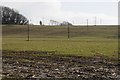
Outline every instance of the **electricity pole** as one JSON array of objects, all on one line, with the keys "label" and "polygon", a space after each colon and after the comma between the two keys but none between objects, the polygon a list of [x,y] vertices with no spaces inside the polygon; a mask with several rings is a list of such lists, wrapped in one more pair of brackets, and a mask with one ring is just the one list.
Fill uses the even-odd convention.
[{"label": "electricity pole", "polygon": [[88,22],[88,18],[87,21],[87,30],[89,30]]},{"label": "electricity pole", "polygon": [[68,24],[68,38],[69,40],[70,36],[69,33],[70,35],[69,23]]},{"label": "electricity pole", "polygon": [[100,19],[100,24],[102,24],[102,19]]},{"label": "electricity pole", "polygon": [[30,37],[30,30],[29,29],[30,25],[30,21],[28,21],[28,32],[27,41],[31,40],[29,39]]},{"label": "electricity pole", "polygon": [[44,26],[44,17],[42,17],[43,23]]},{"label": "electricity pole", "polygon": [[87,20],[87,28],[88,26],[88,18]]},{"label": "electricity pole", "polygon": [[97,17],[95,15],[95,27],[96,25],[97,21],[96,23]]}]

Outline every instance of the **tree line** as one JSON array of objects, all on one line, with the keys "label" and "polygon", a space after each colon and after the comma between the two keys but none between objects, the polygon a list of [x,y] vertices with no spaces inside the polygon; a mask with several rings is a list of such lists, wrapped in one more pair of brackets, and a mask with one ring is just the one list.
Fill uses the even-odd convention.
[{"label": "tree line", "polygon": [[12,9],[8,7],[2,6],[0,6],[0,15],[2,19],[0,19],[1,21],[0,22],[2,22],[2,24],[13,24],[20,25],[24,25],[28,24],[28,21],[26,17],[25,17],[16,10]]}]

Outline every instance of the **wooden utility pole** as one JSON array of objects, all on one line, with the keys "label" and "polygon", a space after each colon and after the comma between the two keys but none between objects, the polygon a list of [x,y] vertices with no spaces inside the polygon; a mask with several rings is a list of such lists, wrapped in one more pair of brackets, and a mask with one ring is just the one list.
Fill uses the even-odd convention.
[{"label": "wooden utility pole", "polygon": [[69,23],[68,24],[68,40],[70,38],[70,34]]},{"label": "wooden utility pole", "polygon": [[95,27],[97,22],[97,20],[96,22],[97,18],[95,15]]},{"label": "wooden utility pole", "polygon": [[43,23],[44,26],[44,17],[42,17]]},{"label": "wooden utility pole", "polygon": [[100,24],[102,24],[102,19],[100,19]]},{"label": "wooden utility pole", "polygon": [[29,28],[30,26],[30,22],[28,20],[28,28],[27,33],[28,31],[27,40],[28,42],[30,39],[29,40],[30,36],[30,32]]},{"label": "wooden utility pole", "polygon": [[86,21],[87,21],[87,30],[89,30],[88,22],[88,18]]},{"label": "wooden utility pole", "polygon": [[87,20],[87,28],[88,26],[88,18]]}]

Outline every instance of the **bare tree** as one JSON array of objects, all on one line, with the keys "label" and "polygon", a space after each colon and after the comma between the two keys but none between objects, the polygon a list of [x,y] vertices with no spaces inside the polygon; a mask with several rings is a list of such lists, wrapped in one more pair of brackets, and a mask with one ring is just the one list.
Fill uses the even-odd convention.
[{"label": "bare tree", "polygon": [[59,22],[54,20],[50,20],[50,25],[59,25],[60,23]]},{"label": "bare tree", "polygon": [[67,21],[64,21],[59,25],[64,26],[69,26],[67,25],[72,26],[72,23],[71,23]]}]

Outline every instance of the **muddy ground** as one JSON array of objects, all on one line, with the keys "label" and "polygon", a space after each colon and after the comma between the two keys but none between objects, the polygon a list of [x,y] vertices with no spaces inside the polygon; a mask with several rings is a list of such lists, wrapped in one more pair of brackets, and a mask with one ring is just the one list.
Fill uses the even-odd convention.
[{"label": "muddy ground", "polygon": [[46,52],[28,51],[3,51],[3,57],[2,55],[3,61],[3,71],[2,76],[3,74],[3,80],[11,80],[6,78],[17,78],[17,80],[21,79],[24,80],[37,80],[35,79],[42,80],[79,80],[117,80],[117,73],[119,72],[117,66],[117,59],[113,59],[107,58],[109,57],[95,55],[94,57],[88,57],[74,56],[70,56],[54,55],[54,52]]}]

